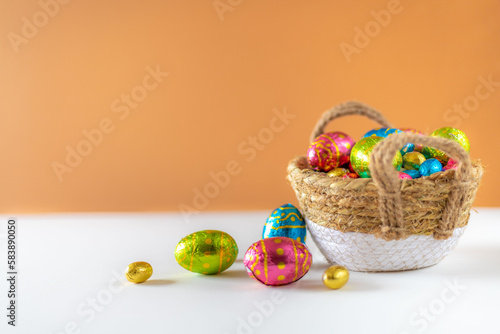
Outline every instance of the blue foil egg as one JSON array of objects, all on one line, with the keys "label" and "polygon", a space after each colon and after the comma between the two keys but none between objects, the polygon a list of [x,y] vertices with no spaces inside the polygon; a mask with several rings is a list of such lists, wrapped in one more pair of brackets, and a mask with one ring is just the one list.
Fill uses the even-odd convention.
[{"label": "blue foil egg", "polygon": [[404,154],[409,153],[414,151],[415,145],[412,143],[407,143],[400,151],[401,155],[404,156]]},{"label": "blue foil egg", "polygon": [[399,133],[404,132],[400,130],[395,128],[377,128],[379,129],[374,129],[367,132],[363,137],[368,137],[373,136],[384,137],[384,138],[390,135],[395,133]]},{"label": "blue foil egg", "polygon": [[420,172],[417,170],[406,170],[402,172],[405,173],[409,175],[414,179],[421,177]]},{"label": "blue foil egg", "polygon": [[443,167],[440,161],[434,158],[430,158],[432,159],[428,159],[421,164],[419,168],[419,173],[423,176],[428,176],[437,172],[441,172]]},{"label": "blue foil egg", "polygon": [[291,204],[286,204],[275,209],[268,218],[263,230],[262,238],[281,237],[287,237],[305,243],[306,235],[306,227],[304,219],[298,209]]}]

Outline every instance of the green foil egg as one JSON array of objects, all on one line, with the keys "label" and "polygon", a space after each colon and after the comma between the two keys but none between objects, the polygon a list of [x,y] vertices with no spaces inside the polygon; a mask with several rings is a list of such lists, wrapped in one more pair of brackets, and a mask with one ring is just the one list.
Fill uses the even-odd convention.
[{"label": "green foil egg", "polygon": [[[438,129],[431,133],[430,136],[435,137],[439,137],[449,139],[454,141],[460,144],[468,154],[470,150],[470,144],[468,139],[464,132],[458,129],[450,127],[444,127],[439,129]],[[434,158],[440,161],[445,166],[450,158],[443,152],[432,147],[423,147],[422,152],[427,159]]]},{"label": "green foil egg", "polygon": [[[376,136],[369,136],[361,139],[356,143],[352,149],[350,157],[351,164],[353,168],[358,175],[363,178],[370,178],[371,174],[369,169],[370,155],[373,149],[378,143],[384,139],[384,138]],[[402,165],[402,158],[401,154],[398,150],[392,162],[395,169],[399,171]]]},{"label": "green foil egg", "polygon": [[217,274],[229,268],[234,262],[238,254],[238,248],[234,239],[228,234],[224,232],[215,230],[203,230],[191,234],[183,238],[177,245],[175,249],[175,257],[177,262],[184,268],[192,272],[203,274]]}]

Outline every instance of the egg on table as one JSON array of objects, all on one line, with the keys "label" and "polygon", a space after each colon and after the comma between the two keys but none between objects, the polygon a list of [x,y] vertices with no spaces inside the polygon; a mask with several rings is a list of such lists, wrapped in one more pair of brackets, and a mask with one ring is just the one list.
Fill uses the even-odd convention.
[{"label": "egg on table", "polygon": [[260,240],[252,244],[245,253],[244,262],[248,275],[263,284],[270,286],[275,286],[293,283],[303,277],[309,270],[312,263],[312,256],[307,247],[303,244],[293,239],[285,237],[274,237]]},{"label": "egg on table", "polygon": [[222,272],[230,267],[234,262],[238,254],[238,248],[234,239],[228,234],[224,232],[215,230],[203,230],[191,234],[183,238],[177,245],[175,249],[175,257],[177,262],[184,268],[192,272],[203,274],[216,274]]},{"label": "egg on table", "polygon": [[275,209],[268,218],[263,230],[262,238],[279,237],[287,237],[305,243],[306,235],[306,224],[299,210],[293,205],[289,203]]}]

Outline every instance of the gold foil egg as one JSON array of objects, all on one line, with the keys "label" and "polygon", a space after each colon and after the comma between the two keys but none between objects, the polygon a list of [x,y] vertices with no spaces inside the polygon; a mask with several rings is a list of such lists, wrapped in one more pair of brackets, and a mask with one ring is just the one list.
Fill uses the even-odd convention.
[{"label": "gold foil egg", "polygon": [[341,177],[350,172],[348,169],[344,168],[334,168],[327,173],[329,177]]},{"label": "gold foil egg", "polygon": [[349,271],[345,267],[338,265],[327,268],[322,277],[324,285],[331,289],[338,289],[342,287],[346,284],[349,279]]},{"label": "gold foil egg", "polygon": [[421,164],[426,160],[425,156],[422,153],[418,152],[409,152],[411,153],[406,153],[403,157],[403,167],[408,170],[417,170],[419,169]]},{"label": "gold foil egg", "polygon": [[127,280],[133,283],[142,283],[148,280],[152,276],[153,270],[152,266],[149,263],[140,261],[141,262],[136,262],[129,264],[125,272],[125,277],[126,275]]}]

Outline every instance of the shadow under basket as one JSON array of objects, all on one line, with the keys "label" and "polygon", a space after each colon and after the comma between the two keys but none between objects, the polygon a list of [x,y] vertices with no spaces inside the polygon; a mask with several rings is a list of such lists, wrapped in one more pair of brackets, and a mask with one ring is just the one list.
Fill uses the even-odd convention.
[{"label": "shadow under basket", "polygon": [[[457,244],[467,225],[472,205],[483,174],[483,169],[480,162],[471,162],[467,153],[458,143],[447,139],[404,132],[391,135],[375,146],[370,157],[370,170],[372,178],[343,179],[312,170],[305,157],[297,157],[289,162],[287,178],[295,192],[312,238],[322,253],[330,263],[340,264],[350,270],[367,272],[412,270],[426,267],[436,264],[449,254]],[[452,169],[416,179],[400,179],[392,164],[392,158],[401,147],[410,142],[439,149],[457,162],[457,169]],[[378,111],[358,102],[348,102],[325,112],[311,135],[311,142],[324,131],[325,126],[333,119],[347,115],[359,114],[367,117],[386,127],[393,127]]]}]

